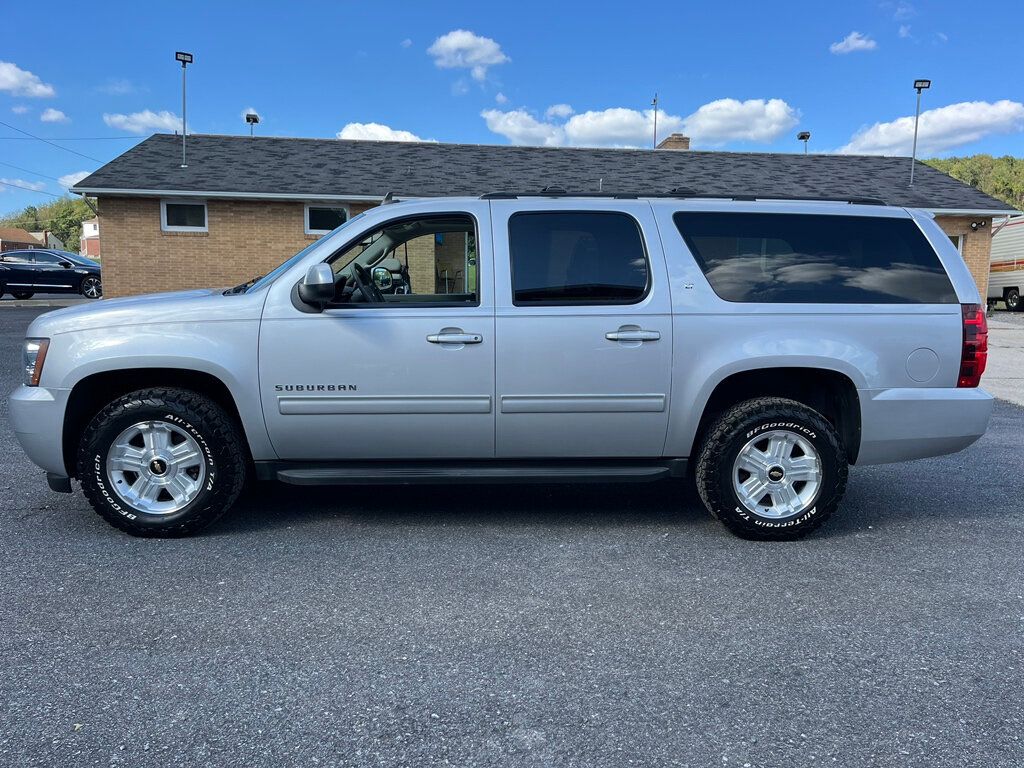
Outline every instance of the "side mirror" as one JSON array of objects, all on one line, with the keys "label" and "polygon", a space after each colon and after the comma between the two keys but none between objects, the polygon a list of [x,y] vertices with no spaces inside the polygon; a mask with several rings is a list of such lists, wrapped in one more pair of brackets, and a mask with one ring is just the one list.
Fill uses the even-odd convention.
[{"label": "side mirror", "polygon": [[298,287],[299,298],[305,303],[322,309],[325,304],[335,297],[335,286],[334,275],[329,265],[324,263],[320,263],[311,266],[308,270],[305,277]]},{"label": "side mirror", "polygon": [[386,267],[377,267],[372,270],[372,279],[379,289],[383,291],[390,289],[393,284],[393,275]]}]

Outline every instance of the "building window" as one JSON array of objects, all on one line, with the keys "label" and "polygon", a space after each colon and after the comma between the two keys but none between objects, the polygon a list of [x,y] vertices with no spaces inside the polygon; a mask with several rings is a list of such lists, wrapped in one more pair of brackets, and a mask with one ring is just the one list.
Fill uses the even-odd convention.
[{"label": "building window", "polygon": [[208,232],[206,202],[190,202],[161,200],[161,227],[163,231],[174,232]]},{"label": "building window", "polygon": [[956,247],[958,251],[962,254],[963,252],[963,245],[964,235],[949,235],[949,238]]},{"label": "building window", "polygon": [[306,234],[320,235],[329,233],[346,222],[350,216],[347,206],[341,205],[329,205],[307,204],[305,208],[305,230]]}]

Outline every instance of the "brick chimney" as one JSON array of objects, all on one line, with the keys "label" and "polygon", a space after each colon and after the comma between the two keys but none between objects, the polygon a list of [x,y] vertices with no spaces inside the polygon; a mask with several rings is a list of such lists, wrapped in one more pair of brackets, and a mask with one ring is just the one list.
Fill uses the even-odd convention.
[{"label": "brick chimney", "polygon": [[690,137],[679,133],[674,133],[664,139],[657,145],[656,149],[661,150],[690,150]]}]

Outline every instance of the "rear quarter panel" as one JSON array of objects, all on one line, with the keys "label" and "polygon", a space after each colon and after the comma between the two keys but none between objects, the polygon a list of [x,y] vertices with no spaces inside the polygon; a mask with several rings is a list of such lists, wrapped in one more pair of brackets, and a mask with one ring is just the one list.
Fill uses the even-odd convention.
[{"label": "rear quarter panel", "polygon": [[[679,210],[722,210],[721,204],[694,202],[653,203],[667,258],[673,310],[673,385],[665,455],[690,456],[702,413],[714,389],[730,375],[751,370],[782,367],[828,369],[849,377],[863,399],[876,390],[900,387],[954,387],[958,373],[962,331],[960,305],[765,304],[728,302],[718,297],[697,265],[671,217]],[[730,204],[728,211],[820,213],[834,214],[910,216],[901,210],[846,205],[838,211],[835,204],[808,204],[799,208],[760,202],[752,205]],[[939,360],[934,375],[926,382],[914,381],[908,371],[908,358],[918,349],[931,349]],[[961,301],[971,291],[950,275]],[[957,249],[943,236],[955,253]]]}]

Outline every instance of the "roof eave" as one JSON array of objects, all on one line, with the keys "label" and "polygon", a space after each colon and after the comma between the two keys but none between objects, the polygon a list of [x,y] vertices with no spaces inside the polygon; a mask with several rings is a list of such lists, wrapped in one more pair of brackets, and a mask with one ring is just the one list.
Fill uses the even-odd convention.
[{"label": "roof eave", "polygon": [[[369,202],[380,203],[385,195],[355,195],[280,193],[177,190],[129,189],[94,187],[81,187],[75,186],[68,190],[75,194],[91,196],[154,197],[167,198],[193,198],[252,199],[290,201],[326,201]],[[402,196],[395,196],[395,199],[402,199]]]}]

